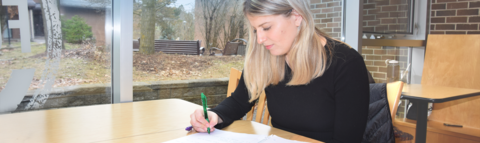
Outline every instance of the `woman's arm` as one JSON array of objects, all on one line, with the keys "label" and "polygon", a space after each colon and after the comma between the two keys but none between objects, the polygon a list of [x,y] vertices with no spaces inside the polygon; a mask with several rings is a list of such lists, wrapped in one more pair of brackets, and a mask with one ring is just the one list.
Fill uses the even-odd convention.
[{"label": "woman's arm", "polygon": [[333,142],[339,142],[358,143],[362,141],[368,117],[369,101],[369,84],[366,66],[360,54],[352,49],[346,53],[346,60],[339,61],[339,65],[336,69],[335,82],[335,117]]},{"label": "woman's arm", "polygon": [[223,122],[216,125],[215,127],[220,129],[230,125],[235,120],[237,120],[243,117],[247,112],[251,110],[255,102],[249,103],[249,98],[248,91],[245,84],[243,77],[243,72],[242,74],[239,83],[236,89],[232,94],[231,96],[227,98],[219,104],[214,108],[209,111],[211,111],[215,112],[220,118]]}]

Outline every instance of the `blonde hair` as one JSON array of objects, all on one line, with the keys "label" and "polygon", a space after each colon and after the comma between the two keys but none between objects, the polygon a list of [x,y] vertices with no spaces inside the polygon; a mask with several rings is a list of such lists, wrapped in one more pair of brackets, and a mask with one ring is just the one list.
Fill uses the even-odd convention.
[{"label": "blonde hair", "polygon": [[243,11],[245,15],[255,16],[274,15],[279,15],[290,16],[293,9],[304,18],[299,28],[299,31],[288,54],[288,59],[285,55],[277,56],[271,55],[269,51],[261,45],[257,43],[257,38],[252,26],[248,25],[249,32],[248,45],[248,50],[245,58],[244,71],[243,77],[250,96],[250,102],[256,100],[267,86],[271,84],[275,85],[284,79],[285,73],[285,63],[287,58],[293,75],[291,80],[286,84],[290,86],[297,85],[309,84],[312,79],[322,76],[328,67],[332,52],[332,45],[327,45],[323,46],[321,42],[322,36],[328,38],[330,37],[315,26],[312,14],[309,9],[309,4],[304,0],[245,0]]}]

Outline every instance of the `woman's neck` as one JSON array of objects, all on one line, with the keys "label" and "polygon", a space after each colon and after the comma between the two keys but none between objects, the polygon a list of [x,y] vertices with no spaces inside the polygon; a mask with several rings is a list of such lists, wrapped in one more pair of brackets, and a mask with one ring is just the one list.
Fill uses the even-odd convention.
[{"label": "woman's neck", "polygon": [[[327,40],[324,36],[320,36],[320,41],[323,47],[326,45],[327,41]],[[288,52],[285,56],[285,59],[288,66],[290,67],[293,66],[289,63],[288,56]]]}]

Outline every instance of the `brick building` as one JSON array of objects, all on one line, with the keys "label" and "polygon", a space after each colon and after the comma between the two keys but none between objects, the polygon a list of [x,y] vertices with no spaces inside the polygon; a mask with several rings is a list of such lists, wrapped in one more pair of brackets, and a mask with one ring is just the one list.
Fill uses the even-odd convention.
[{"label": "brick building", "polygon": [[320,28],[320,29],[328,34],[332,37],[336,39],[341,40],[342,32],[342,17],[343,13],[342,4],[342,0],[311,0],[310,2],[310,6],[312,14],[313,14],[316,26]]},{"label": "brick building", "polygon": [[430,34],[480,34],[480,0],[431,0],[431,9],[430,30]]}]

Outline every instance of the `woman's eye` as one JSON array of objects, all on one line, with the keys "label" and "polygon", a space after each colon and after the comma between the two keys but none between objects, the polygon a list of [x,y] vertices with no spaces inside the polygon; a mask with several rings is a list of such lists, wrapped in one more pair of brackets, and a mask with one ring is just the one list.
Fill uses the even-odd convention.
[{"label": "woman's eye", "polygon": [[[269,28],[263,28],[263,31],[267,31],[272,27],[267,27]],[[257,33],[257,30],[253,30],[254,33]]]}]

